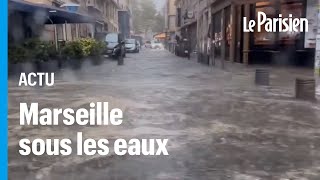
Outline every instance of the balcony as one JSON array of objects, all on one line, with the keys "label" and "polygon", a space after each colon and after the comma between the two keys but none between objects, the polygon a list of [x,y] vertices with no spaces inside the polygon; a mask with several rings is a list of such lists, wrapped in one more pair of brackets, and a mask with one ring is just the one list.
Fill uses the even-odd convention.
[{"label": "balcony", "polygon": [[95,11],[99,11],[101,13],[103,12],[102,7],[103,7],[103,3],[99,0],[87,0],[86,5],[88,8],[89,11],[90,9]]}]

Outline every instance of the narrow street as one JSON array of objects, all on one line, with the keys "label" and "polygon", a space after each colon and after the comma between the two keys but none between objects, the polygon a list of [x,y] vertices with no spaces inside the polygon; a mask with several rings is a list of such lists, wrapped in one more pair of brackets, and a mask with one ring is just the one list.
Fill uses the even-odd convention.
[{"label": "narrow street", "polygon": [[[196,61],[177,57],[165,50],[154,50],[144,49],[138,54],[128,54],[124,66],[117,66],[116,61],[106,59],[103,65],[97,66],[86,65],[78,72],[66,70],[56,74],[56,82],[54,87],[36,88],[27,88],[17,87],[18,80],[9,79],[9,179],[44,180],[180,180],[320,180],[320,103],[294,100],[293,77],[282,76],[281,70],[275,72],[271,77],[273,84],[269,87],[258,87],[253,84],[254,69],[242,67],[225,71],[197,63]],[[29,156],[25,157],[18,155],[18,141],[22,138],[75,138],[77,131],[82,131],[85,137],[97,139],[106,138],[111,141],[118,138],[129,139],[133,138],[144,139],[156,138],[169,139],[168,146],[169,156],[116,156],[112,153],[108,156],[86,156],[80,157],[75,155],[64,157]],[[120,126],[80,127],[76,126],[36,127],[19,127],[19,102],[38,102],[41,107],[53,108],[57,107],[88,108],[89,102],[109,102],[112,107],[121,108],[124,112],[124,123]]]}]

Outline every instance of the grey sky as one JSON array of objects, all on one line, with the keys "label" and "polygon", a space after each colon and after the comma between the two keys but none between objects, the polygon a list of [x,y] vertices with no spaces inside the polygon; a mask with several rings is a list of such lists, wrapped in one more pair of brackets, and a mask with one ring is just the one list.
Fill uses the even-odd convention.
[{"label": "grey sky", "polygon": [[163,8],[166,1],[167,0],[153,0],[155,3],[158,11],[159,11]]}]

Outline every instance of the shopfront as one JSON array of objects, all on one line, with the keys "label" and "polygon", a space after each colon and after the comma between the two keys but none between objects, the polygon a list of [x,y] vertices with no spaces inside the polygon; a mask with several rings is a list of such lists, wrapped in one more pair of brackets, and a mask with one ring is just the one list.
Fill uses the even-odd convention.
[{"label": "shopfront", "polygon": [[215,59],[217,59],[229,61],[233,61],[234,55],[230,55],[234,52],[235,48],[233,42],[232,44],[233,36],[236,36],[231,33],[236,30],[232,28],[232,24],[233,22],[235,26],[237,22],[236,20],[232,21],[232,15],[231,8],[232,10],[232,5],[231,1],[224,1],[220,4],[213,4],[211,10],[212,16],[210,24],[212,25],[211,30],[212,35],[213,55]]},{"label": "shopfront", "polygon": [[[254,32],[244,32],[243,27],[243,17],[246,17],[251,20],[257,20],[257,16],[258,12],[262,12],[266,14],[267,18],[277,18],[281,13],[283,17],[288,17],[292,15],[292,18],[303,18],[307,16],[307,0],[233,0],[227,1],[216,1],[211,5],[212,11],[212,30],[214,49],[214,56],[217,58],[221,58],[227,61],[249,64],[264,64],[287,65],[313,67],[314,63],[314,47],[310,45],[306,45],[306,40],[308,40],[308,44],[312,44],[312,37],[306,37],[306,32],[282,32],[278,31],[272,32],[266,32],[262,26],[260,33],[255,28]],[[308,31],[314,31],[311,26]]]},{"label": "shopfront", "polygon": [[[284,65],[307,66],[313,67],[314,52],[314,48],[305,48],[305,32],[266,32],[265,28],[261,28],[261,32],[256,31],[255,29],[254,33],[250,33],[249,48],[250,48],[249,55],[249,64],[273,64]],[[250,13],[251,19],[257,19],[257,12],[264,12],[268,18],[277,18],[281,13],[283,17],[287,17],[291,14],[293,18],[301,18],[306,17],[306,0],[279,0],[275,1],[267,1],[259,2],[250,5]]]}]

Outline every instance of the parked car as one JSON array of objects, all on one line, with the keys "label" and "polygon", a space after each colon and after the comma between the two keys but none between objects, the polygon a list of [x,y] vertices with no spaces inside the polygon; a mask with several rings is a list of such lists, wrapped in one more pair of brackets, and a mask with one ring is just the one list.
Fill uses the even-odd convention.
[{"label": "parked car", "polygon": [[151,43],[151,41],[146,41],[145,43],[145,47],[148,48],[152,48]]},{"label": "parked car", "polygon": [[110,56],[114,58],[116,58],[121,57],[119,56],[125,57],[125,52],[126,54],[125,48],[125,44],[121,37],[121,35],[117,33],[108,33],[105,37],[106,44],[106,48],[104,52],[104,54]]},{"label": "parked car", "polygon": [[163,49],[164,47],[162,43],[157,41],[152,41],[151,44],[151,48],[154,49]]},{"label": "parked car", "polygon": [[141,50],[141,45],[139,41],[137,41],[137,45],[139,50]]},{"label": "parked car", "polygon": [[127,39],[126,38],[125,43],[126,52],[130,52],[137,53],[139,52],[138,42],[134,39]]}]

